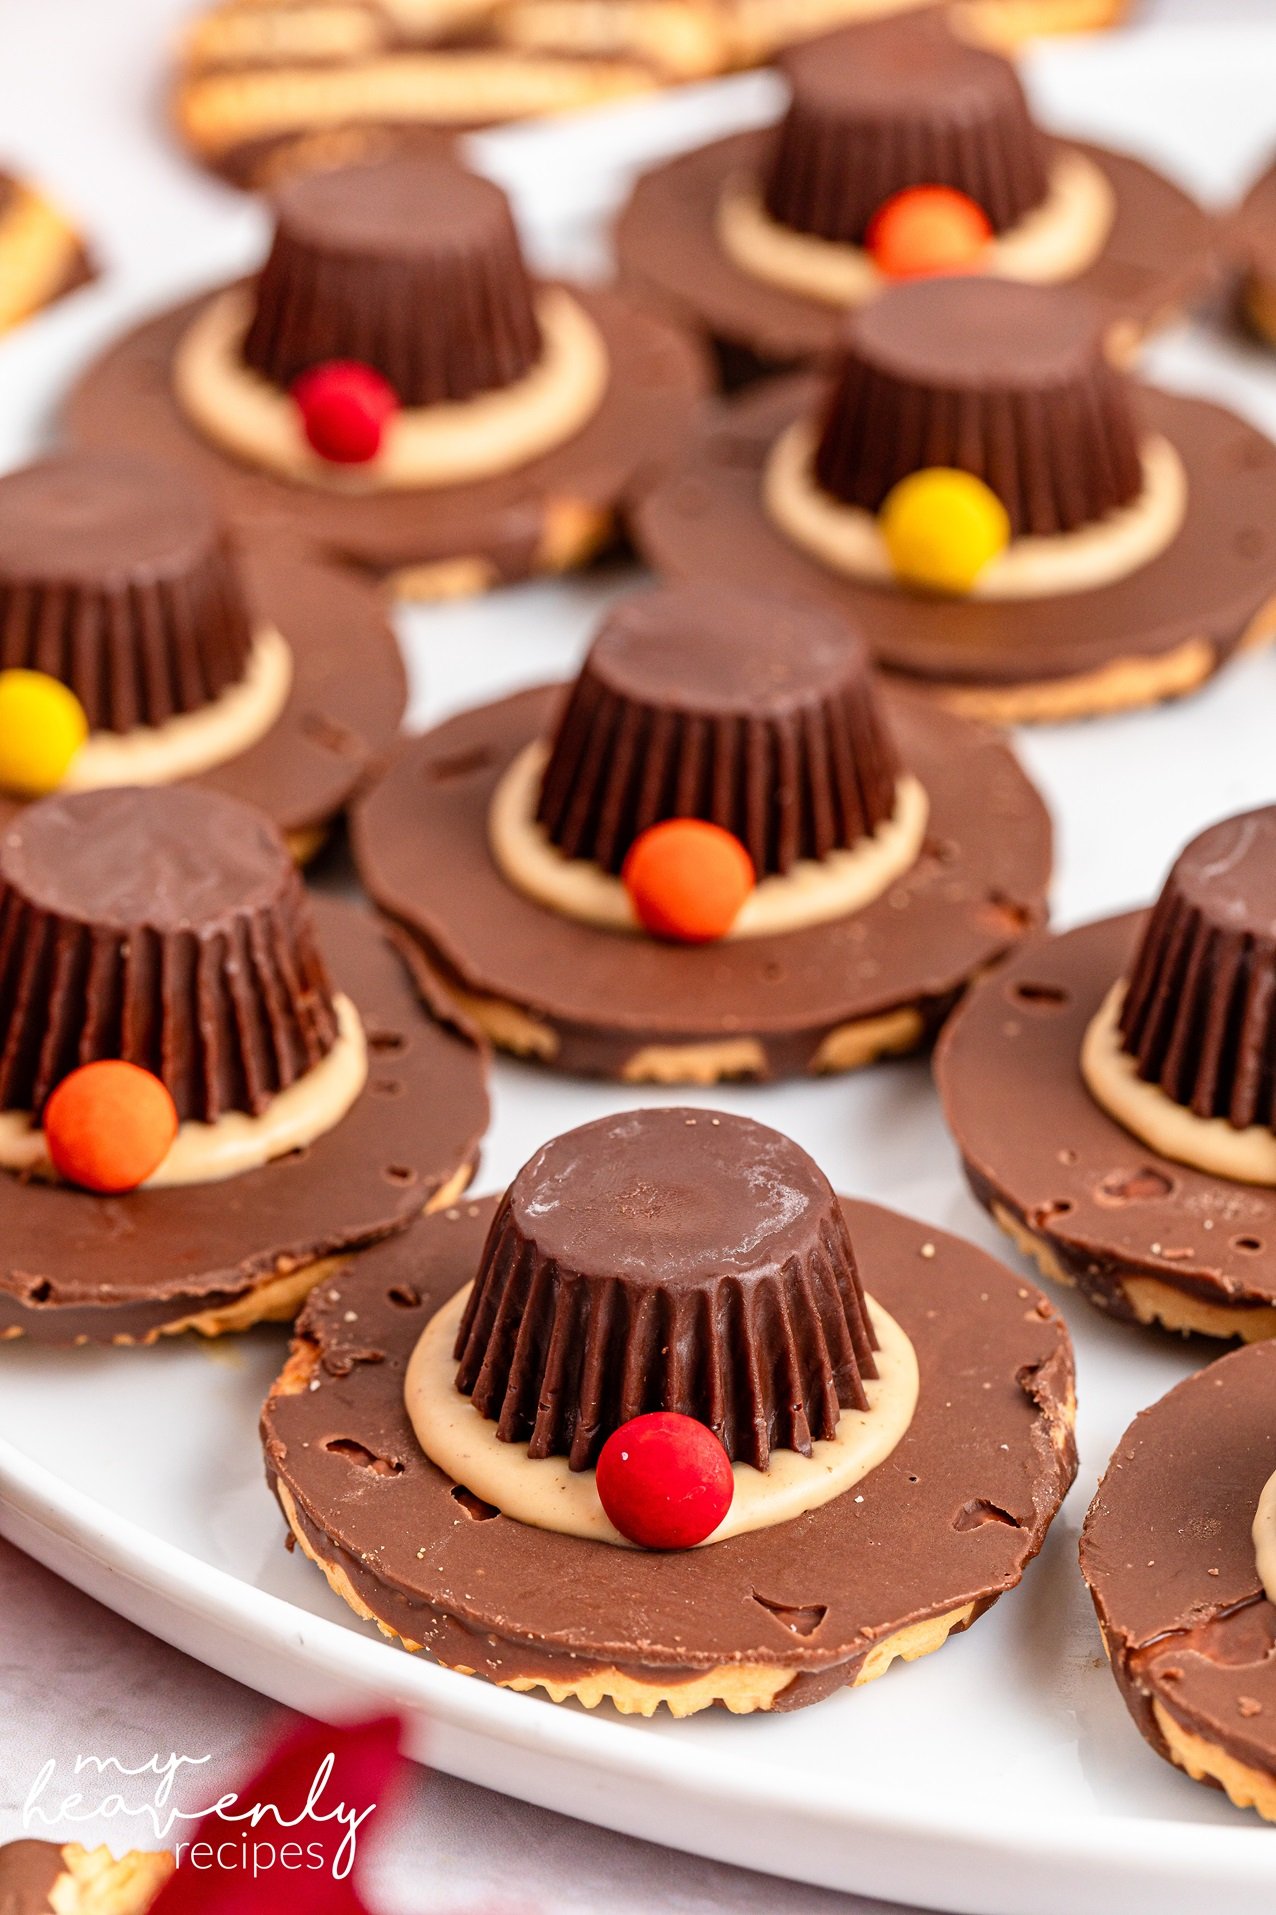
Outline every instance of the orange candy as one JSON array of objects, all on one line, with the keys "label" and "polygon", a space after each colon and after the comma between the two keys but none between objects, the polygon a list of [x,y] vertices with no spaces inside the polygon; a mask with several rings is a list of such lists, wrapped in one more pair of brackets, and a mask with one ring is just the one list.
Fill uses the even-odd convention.
[{"label": "orange candy", "polygon": [[43,1124],[48,1150],[57,1174],[67,1181],[98,1193],[119,1193],[136,1188],[157,1170],[177,1135],[179,1120],[171,1094],[161,1080],[143,1068],[122,1060],[101,1060],[79,1067],[60,1083],[46,1104]]},{"label": "orange candy", "polygon": [[755,869],[746,849],[733,834],[710,822],[693,818],[673,818],[648,828],[635,840],[626,857],[621,877],[640,922],[652,935],[690,943],[712,942],[728,933],[756,882]]},{"label": "orange candy", "polygon": [[866,237],[867,249],[879,271],[892,280],[968,271],[977,267],[991,240],[993,231],[983,209],[965,194],[944,186],[919,186],[899,192],[883,203],[871,220]]}]

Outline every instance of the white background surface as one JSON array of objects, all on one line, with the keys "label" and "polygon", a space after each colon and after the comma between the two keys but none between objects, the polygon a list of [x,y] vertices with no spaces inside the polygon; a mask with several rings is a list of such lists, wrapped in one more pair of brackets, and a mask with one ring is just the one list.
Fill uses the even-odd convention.
[{"label": "white background surface", "polygon": [[[162,50],[182,0],[0,0],[0,150],[44,178],[81,212],[114,276],[0,347],[0,464],[11,464],[38,444],[47,400],[93,338],[110,336],[128,304],[143,308],[168,286],[215,276],[250,258],[262,231],[258,209],[185,167],[163,137]],[[1076,1307],[1083,1390],[1083,1482],[1025,1589],[941,1658],[843,1702],[847,1735],[908,1715],[944,1738],[955,1762],[961,1721],[941,1706],[967,1671],[1017,1659],[1000,1707],[1049,1714],[1034,1730],[1043,1815],[1049,1814],[1050,1763],[1063,1758],[1094,1788],[1119,1781],[1127,1806],[1221,1829],[1238,1818],[1144,1754],[1101,1668],[1072,1563],[1074,1537],[1094,1476],[1129,1415],[1183,1367],[1176,1352],[1089,1319]],[[1251,659],[1190,705],[1064,733],[1033,733],[1024,751],[1061,817],[1057,916],[1065,922],[1144,898],[1178,843],[1209,816],[1275,796],[1276,658]],[[41,1760],[91,1749],[137,1759],[159,1746],[232,1756],[268,1719],[267,1705],[114,1619],[0,1543],[0,1840],[17,1833],[19,1803]],[[438,1776],[419,1781],[381,1869],[386,1911],[428,1909],[671,1911],[852,1909],[846,1898],[762,1879],[608,1835]],[[1164,23],[1113,42],[1053,48],[1034,63],[1033,83],[1060,123],[1145,151],[1218,200],[1235,192],[1276,140],[1276,32],[1254,37],[1222,21],[1272,20],[1271,0],[1164,0],[1147,15]],[[995,1240],[962,1190],[920,1066],[904,1066],[856,1083],[717,1093],[712,1101],[757,1111],[813,1148],[840,1187],[879,1196],[991,1244]],[[604,581],[570,591],[536,588],[411,624],[416,724],[517,681],[561,674],[578,650],[608,586]],[[495,155],[499,170],[525,199],[542,250],[587,258],[586,236],[560,216],[606,194],[614,182],[606,164],[554,159],[537,133]],[[554,1084],[504,1066],[481,1186],[499,1185],[541,1137],[620,1101],[600,1088]],[[1276,363],[1198,330],[1158,346],[1155,364],[1167,379],[1229,397],[1276,431]],[[24,1359],[9,1371],[27,1428],[39,1416],[58,1365]],[[146,1496],[145,1472],[109,1491],[122,1509]],[[233,1356],[223,1372],[227,1395],[250,1394]],[[595,157],[632,143],[634,127],[594,142]],[[751,1725],[713,1724],[707,1747],[731,1733],[750,1735]],[[215,1457],[203,1459],[210,1501],[218,1491]],[[125,1417],[122,1367],[110,1389]],[[220,1520],[240,1511],[238,1481]],[[839,1718],[812,1710],[792,1724]],[[96,1830],[122,1847],[119,1826]]]}]

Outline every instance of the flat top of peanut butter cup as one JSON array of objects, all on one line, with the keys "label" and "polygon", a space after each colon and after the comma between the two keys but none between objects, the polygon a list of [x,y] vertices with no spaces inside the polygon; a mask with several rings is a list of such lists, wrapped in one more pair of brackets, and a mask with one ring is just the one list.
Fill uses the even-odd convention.
[{"label": "flat top of peanut butter cup", "polygon": [[201,491],[179,472],[147,459],[105,451],[80,451],[53,456],[0,479],[0,580],[30,580],[36,583],[97,584],[186,573],[218,539],[218,529],[213,510]]},{"label": "flat top of peanut butter cup", "polygon": [[1002,57],[954,35],[938,12],[932,12],[853,25],[802,43],[786,51],[777,63],[804,102],[841,119],[892,121],[902,112],[931,109],[946,119],[959,118],[967,95],[981,100],[1000,81],[1012,92],[1019,90],[1011,65]]},{"label": "flat top of peanut butter cup", "polygon": [[1063,286],[1044,287],[989,276],[936,278],[897,285],[852,315],[846,337],[851,353],[898,379],[928,386],[1050,387],[1070,383],[1087,372],[1101,347],[1104,318],[1098,305],[1084,292]]},{"label": "flat top of peanut butter cup", "polygon": [[1276,805],[1216,822],[1191,841],[1180,854],[1173,867],[1172,880],[1176,892],[1209,919],[1232,930],[1244,930],[1256,936],[1276,937]]},{"label": "flat top of peanut butter cup", "polygon": [[272,901],[293,873],[292,861],[277,830],[266,817],[242,802],[206,788],[183,785],[141,788],[120,787],[50,797],[23,810],[0,838],[0,883],[12,885],[31,901],[58,916],[124,928],[143,924],[162,931],[194,927],[255,904]]},{"label": "flat top of peanut butter cup", "polygon": [[279,218],[294,237],[330,252],[346,250],[356,255],[430,256],[471,237],[486,226],[507,230],[510,220],[507,198],[496,184],[465,169],[447,154],[400,155],[371,164],[303,174],[282,188],[275,201]]},{"label": "flat top of peanut butter cup", "polygon": [[865,648],[848,621],[820,608],[749,593],[689,585],[647,591],[626,599],[609,613],[590,651],[591,664],[604,670],[609,689],[647,704],[666,704],[712,714],[773,713],[839,687],[867,665]]},{"label": "flat top of peanut butter cup", "polygon": [[516,1177],[509,1194],[518,1221],[544,1256],[599,1277],[621,1277],[661,1284],[695,1281],[708,1272],[759,1273],[772,1271],[806,1246],[812,1215],[828,1212],[834,1201],[827,1178],[803,1149],[781,1134],[747,1117],[675,1107],[617,1114],[572,1130],[543,1146]]}]

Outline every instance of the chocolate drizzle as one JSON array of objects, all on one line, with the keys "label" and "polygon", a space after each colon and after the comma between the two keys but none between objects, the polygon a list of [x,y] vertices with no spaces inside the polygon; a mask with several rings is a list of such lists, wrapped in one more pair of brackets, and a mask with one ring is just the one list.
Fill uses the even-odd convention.
[{"label": "chocolate drizzle", "polygon": [[775,135],[764,177],[764,202],[773,219],[792,229],[842,243],[862,244],[874,213],[894,194],[917,185],[945,185],[965,193],[984,210],[995,232],[1006,231],[1044,201],[1048,188],[1048,145],[1031,120],[1022,85],[1008,60],[959,40],[936,14],[920,14],[853,27],[821,38],[790,54],[781,64],[792,86],[791,104]]},{"label": "chocolate drizzle", "polygon": [[765,1470],[776,1447],[809,1454],[812,1441],[835,1435],[841,1408],[866,1408],[864,1379],[875,1376],[874,1342],[844,1217],[826,1178],[798,1145],[750,1119],[674,1107],[603,1118],[549,1142],[521,1170],[496,1211],[457,1338],[458,1386],[509,1442],[527,1442],[531,1456],[566,1455],[573,1470],[591,1467],[608,1436],[629,1418],[658,1408],[683,1412],[714,1428],[732,1458]]},{"label": "chocolate drizzle", "polygon": [[246,601],[219,526],[203,495],[179,474],[146,461],[109,453],[82,452],[54,457],[0,479],[0,668],[21,667],[47,673],[71,688],[83,705],[91,729],[122,733],[138,726],[159,726],[176,715],[198,710],[243,676],[253,634]]},{"label": "chocolate drizzle", "polygon": [[1200,1118],[1223,1118],[1238,1129],[1257,1124],[1276,1131],[1276,806],[1216,823],[1189,844],[1173,865],[1137,948],[1120,1017],[1123,1046],[1138,1063],[1139,1075]]},{"label": "chocolate drizzle", "polygon": [[787,872],[799,858],[817,859],[861,840],[893,812],[900,764],[872,685],[866,651],[845,623],[827,611],[751,594],[683,587],[638,594],[614,609],[595,640],[559,720],[542,785],[537,818],[561,851],[618,872],[633,840],[650,825],[673,816],[703,817],[731,831],[745,844],[759,874]]},{"label": "chocolate drizzle", "polygon": [[1084,294],[1065,288],[1041,288],[992,277],[939,279],[899,285],[856,313],[849,323],[845,354],[825,411],[815,465],[819,484],[839,500],[876,512],[898,480],[923,467],[956,467],[973,473],[991,487],[1007,508],[1013,534],[1053,535],[1093,523],[1138,496],[1143,481],[1130,385],[1104,354],[1102,313]]},{"label": "chocolate drizzle", "polygon": [[159,1075],[173,1094],[180,1118],[211,1122],[234,1109],[255,1114],[329,1052],[338,1034],[333,998],[301,880],[277,830],[259,813],[236,800],[193,785],[161,789],[113,789],[49,798],[22,811],[0,840],[0,1108],[39,1111],[60,1080],[81,1064],[101,1058],[125,1058]]},{"label": "chocolate drizzle", "polygon": [[302,176],[279,194],[274,244],[257,281],[255,311],[242,349],[246,363],[277,386],[288,388],[301,373],[326,360],[357,360],[372,366],[388,380],[404,406],[462,401],[519,379],[536,363],[542,348],[530,282],[507,200],[497,186],[464,170],[451,159],[430,155],[386,160],[376,164]]}]

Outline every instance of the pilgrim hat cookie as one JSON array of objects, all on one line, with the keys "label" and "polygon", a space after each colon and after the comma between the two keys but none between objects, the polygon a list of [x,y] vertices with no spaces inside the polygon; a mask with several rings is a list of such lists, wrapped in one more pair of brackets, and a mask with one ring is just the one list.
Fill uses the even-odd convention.
[{"label": "pilgrim hat cookie", "polygon": [[274,819],[299,859],[317,851],[333,818],[391,748],[407,698],[403,663],[377,591],[331,566],[281,549],[233,548],[201,488],[177,470],[105,450],[61,455],[0,478],[0,829],[25,799],[54,790],[196,781],[250,801]]},{"label": "pilgrim hat cookie", "polygon": [[482,1047],[426,990],[378,921],[350,905],[309,898],[280,837],[263,814],[212,789],[124,788],[49,797],[19,813],[0,840],[0,1335],[58,1343],[144,1342],[189,1327],[210,1335],[293,1314],[307,1290],[346,1254],[404,1226],[427,1207],[454,1201],[470,1180],[487,1114]]},{"label": "pilgrim hat cookie", "polygon": [[1145,333],[1177,313],[1209,282],[1212,263],[1212,222],[1181,190],[1140,162],[1105,149],[1050,137],[1035,125],[1016,71],[1002,56],[954,35],[941,12],[926,11],[848,29],[794,50],[783,63],[791,88],[790,104],[778,127],[734,135],[664,162],[641,178],[617,228],[621,278],[715,343],[728,381],[829,357],[839,347],[844,316],[902,278],[965,270],[1041,284],[1076,284],[1094,298],[1113,343],[1129,351]]},{"label": "pilgrim hat cookie", "polygon": [[1137,1417],[1117,1447],[1087,1515],[1081,1542],[1081,1564],[1096,1610],[1113,1674],[1133,1720],[1153,1749],[1196,1780],[1224,1790],[1234,1804],[1276,1821],[1276,1433],[1276,1346],[1265,1343],[1235,1351],[1194,1374]]},{"label": "pilgrim hat cookie", "polygon": [[638,594],[609,614],[574,685],[541,687],[468,712],[405,745],[357,813],[352,842],[364,883],[380,907],[416,939],[428,962],[497,1045],[568,1072],[669,1083],[845,1070],[924,1044],[969,982],[1044,918],[1050,863],[1050,819],[1015,758],[996,735],[917,699],[879,692],[854,634],[828,613],[755,594],[687,589]]},{"label": "pilgrim hat cookie", "polygon": [[750,1120],[701,1110],[659,1109],[608,1117],[544,1145],[500,1200],[460,1205],[412,1229],[314,1293],[262,1419],[268,1474],[295,1537],[351,1608],[409,1647],[503,1686],[650,1716],[662,1702],[678,1717],[717,1704],[738,1713],[798,1708],[937,1649],[1018,1582],[1074,1475],[1072,1357],[1065,1325],[1049,1303],[981,1251],[872,1204],[838,1199],[810,1157],[785,1137]]},{"label": "pilgrim hat cookie", "polygon": [[1270,344],[1276,345],[1276,166],[1275,162],[1253,185],[1234,217],[1231,228],[1232,251],[1243,272],[1240,294],[1243,313],[1254,330]]},{"label": "pilgrim hat cookie", "polygon": [[300,177],[281,191],[274,245],[258,278],[196,300],[143,326],[98,360],[69,400],[68,429],[80,444],[124,447],[164,458],[204,483],[233,522],[285,534],[330,556],[385,575],[408,597],[452,596],[583,563],[614,533],[629,503],[684,443],[705,386],[700,355],[669,324],[637,311],[613,293],[534,282],[523,260],[507,202],[498,188],[445,158],[420,156]]},{"label": "pilgrim hat cookie", "polygon": [[144,1915],[175,1870],[172,1854],[132,1851],[116,1859],[104,1845],[89,1851],[77,1843],[62,1844],[25,1838],[0,1847],[0,1909],[7,1915]]},{"label": "pilgrim hat cookie", "polygon": [[862,629],[882,669],[964,712],[998,722],[1058,720],[1145,704],[1192,691],[1239,648],[1268,640],[1276,626],[1276,446],[1222,407],[1135,383],[1105,355],[1101,313],[1082,292],[983,278],[932,279],[898,287],[851,316],[837,369],[770,382],[721,407],[685,460],[644,502],[635,528],[646,557],[667,576],[785,591],[833,606]]},{"label": "pilgrim hat cookie", "polygon": [[0,170],[0,334],[92,279],[95,270],[83,237],[63,211],[38,188],[6,171]]},{"label": "pilgrim hat cookie", "polygon": [[1276,974],[1276,807],[1214,824],[1181,852],[1151,913],[1126,914],[1027,942],[1000,971],[972,992],[938,1047],[936,1070],[941,1096],[974,1193],[1045,1274],[1079,1287],[1090,1301],[1114,1316],[1186,1332],[1254,1340],[1276,1335],[1276,1046],[1270,1009]]}]

